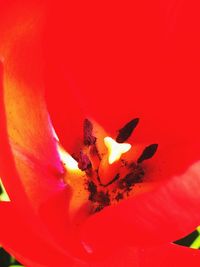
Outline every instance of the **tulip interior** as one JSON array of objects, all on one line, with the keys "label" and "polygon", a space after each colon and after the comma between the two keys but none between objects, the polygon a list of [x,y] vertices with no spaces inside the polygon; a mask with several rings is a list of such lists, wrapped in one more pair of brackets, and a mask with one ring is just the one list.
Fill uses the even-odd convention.
[{"label": "tulip interior", "polygon": [[86,215],[92,214],[100,211],[108,206],[117,204],[123,200],[133,196],[137,193],[141,193],[144,188],[146,189],[145,183],[148,182],[145,176],[146,171],[149,171],[144,161],[151,159],[157,151],[158,145],[156,144],[152,144],[146,147],[142,147],[132,146],[126,142],[131,135],[138,124],[139,120],[137,117],[129,122],[119,130],[114,138],[107,136],[106,132],[95,122],[85,119],[83,125],[83,141],[81,147],[78,151],[71,155],[66,152],[60,144],[58,149],[64,169],[63,179],[73,190],[73,195],[71,200],[70,209],[71,218],[76,218],[79,213],[84,210]]},{"label": "tulip interior", "polygon": [[[174,266],[196,266],[200,256],[198,252],[170,244],[199,225],[199,189],[200,183],[199,144],[199,39],[199,7],[186,1],[173,5],[172,1],[164,1],[158,5],[149,1],[134,3],[134,7],[124,4],[111,3],[88,5],[84,2],[79,5],[66,1],[53,3],[47,13],[47,23],[45,23],[46,12],[40,5],[42,1],[24,1],[22,6],[19,1],[4,1],[6,6],[1,5],[1,55],[4,59],[5,75],[0,92],[1,145],[0,162],[2,179],[12,203],[1,203],[1,216],[6,219],[1,221],[1,244],[26,266],[80,266],[80,261],[84,261],[83,266]],[[110,201],[111,197],[115,198],[112,187],[119,191],[117,184],[126,177],[124,162],[140,165],[144,174],[141,178],[141,182],[131,184],[132,189],[119,200]],[[134,126],[133,122],[129,122],[114,135],[112,131],[130,119],[134,113],[141,117],[143,125],[134,132],[133,140],[127,139]],[[63,153],[59,158],[49,122],[49,113],[61,142],[70,155],[60,148]],[[85,120],[84,127],[84,137],[79,145],[80,124],[82,117],[89,116],[97,121]],[[100,191],[108,192],[110,205],[106,205],[100,201],[95,201]],[[130,146],[123,146],[122,153],[118,150],[116,162],[111,149],[127,142],[132,145],[131,150],[125,152]],[[132,197],[132,196],[149,190],[148,184],[160,180],[160,186],[151,192]],[[151,159],[147,159],[156,146],[154,142],[159,143],[158,153]],[[93,178],[88,174],[98,169],[98,176]],[[96,265],[87,261],[97,261],[101,257],[101,263]],[[68,159],[71,163],[66,165],[61,156]],[[90,156],[90,147],[94,147],[94,154]],[[107,134],[96,122],[109,131]],[[121,178],[118,169],[123,169]],[[13,228],[13,217],[17,219]],[[80,227],[76,227],[76,222],[80,222]],[[63,163],[63,169],[60,163],[60,157]],[[70,217],[74,223],[69,224]]]}]

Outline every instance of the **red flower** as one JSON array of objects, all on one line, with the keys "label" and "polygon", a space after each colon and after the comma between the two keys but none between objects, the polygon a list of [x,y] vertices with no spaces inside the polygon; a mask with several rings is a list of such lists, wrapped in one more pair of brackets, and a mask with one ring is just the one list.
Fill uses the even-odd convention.
[{"label": "red flower", "polygon": [[[200,223],[199,202],[200,169],[199,160],[198,87],[199,38],[198,4],[188,6],[186,2],[178,4],[164,3],[159,7],[153,2],[150,7],[148,2],[135,4],[130,8],[129,3],[121,5],[105,3],[100,6],[89,4],[64,4],[60,1],[48,9],[46,33],[43,29],[46,5],[40,1],[25,3],[17,1],[10,6],[2,6],[0,31],[1,35],[0,51],[2,56],[4,72],[1,65],[1,81],[4,77],[0,93],[0,175],[11,199],[10,203],[0,202],[1,216],[5,219],[0,221],[0,243],[19,260],[27,266],[191,266],[199,261],[199,252],[170,243],[192,231]],[[153,185],[153,189],[106,208],[81,220],[80,214],[78,226],[70,224],[68,208],[73,194],[70,187],[65,185],[62,180],[62,168],[46,105],[61,142],[70,154],[75,150],[82,134],[82,123],[84,118],[91,117],[111,134],[134,116],[141,117],[141,123],[130,142],[134,145],[147,145],[157,142],[159,146],[158,152],[149,164],[150,168],[147,173],[149,185]],[[47,74],[44,81],[44,69]]]}]

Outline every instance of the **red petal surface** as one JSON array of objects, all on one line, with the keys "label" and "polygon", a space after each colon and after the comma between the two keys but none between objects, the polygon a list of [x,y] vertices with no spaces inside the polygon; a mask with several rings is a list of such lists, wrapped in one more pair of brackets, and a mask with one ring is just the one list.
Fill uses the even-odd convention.
[{"label": "red petal surface", "polygon": [[[84,267],[98,267],[102,266],[107,267],[130,267],[128,266],[140,267],[153,266],[158,267],[162,266],[179,267],[195,266],[198,262],[200,257],[199,251],[170,244],[157,247],[139,249],[126,247],[121,249],[102,261],[94,263],[82,263],[68,257],[64,252],[60,250],[53,244],[42,239],[37,228],[32,228],[31,224],[27,224],[26,220],[20,218],[10,203],[1,203],[0,210],[5,219],[0,222],[1,229],[9,229],[9,232],[5,231],[1,231],[1,236],[0,241],[10,253],[11,253],[26,266],[42,267],[47,266],[52,267],[56,264],[60,266]],[[12,220],[16,217],[15,221]],[[15,239],[15,242],[11,241]]]},{"label": "red petal surface", "polygon": [[128,120],[134,117],[141,117],[141,127],[135,137],[139,142],[149,138],[167,143],[175,143],[181,140],[198,139],[200,129],[197,121],[198,111],[199,65],[199,25],[198,14],[199,6],[196,0],[192,4],[188,1],[177,3],[162,1],[161,3],[144,1],[137,3],[127,2],[123,4],[104,1],[100,4],[94,3],[68,3],[59,0],[59,5],[53,5],[49,13],[45,49],[47,60],[46,72],[47,76],[47,103],[57,132],[66,149],[71,151],[82,131],[81,127],[83,112],[88,116],[92,117],[108,131],[115,131]]},{"label": "red petal surface", "polygon": [[[35,206],[39,206],[41,202],[46,201],[51,194],[58,190],[60,186],[59,177],[61,170],[62,170],[56,147],[56,143],[54,139],[46,107],[43,98],[44,86],[42,81],[43,65],[41,53],[41,38],[42,27],[44,19],[41,13],[44,8],[37,3],[27,3],[24,7],[17,6],[13,3],[9,8],[4,10],[5,21],[1,24],[0,31],[3,40],[0,46],[0,53],[2,56],[4,67],[4,89],[1,87],[1,111],[2,117],[5,111],[6,121],[1,121],[1,132],[6,131],[1,139],[1,146],[7,146],[6,133],[8,136],[17,170],[22,184],[31,201]],[[21,194],[18,187],[13,185],[20,182],[14,181],[12,177],[5,173],[2,177],[6,187],[8,194],[12,194],[11,198],[16,199],[17,195]],[[3,158],[4,162],[4,168],[9,168],[9,164],[4,161],[8,160]],[[4,147],[1,148],[2,155]]]},{"label": "red petal surface", "polygon": [[15,208],[12,207],[12,204],[8,203],[0,203],[0,207],[1,215],[5,218],[1,220],[0,225],[1,230],[0,239],[1,244],[11,253],[23,264],[26,266],[42,267],[46,266],[53,267],[56,263],[59,266],[75,266],[76,261],[69,257],[66,251],[59,249],[59,246],[55,243],[53,243],[43,237],[41,232],[41,228],[37,228],[37,225],[32,225],[27,222],[26,218],[21,218],[17,212]]},{"label": "red petal surface", "polygon": [[[43,86],[41,78],[42,71],[40,69],[42,64],[40,50],[41,33],[38,27],[38,21],[41,15],[38,11],[37,3],[34,4],[28,3],[23,11],[17,5],[16,10],[10,7],[9,11],[13,11],[11,21],[7,21],[15,29],[5,28],[1,25],[1,32],[5,42],[1,49],[4,65],[4,88],[2,85],[3,74],[2,65],[0,71],[1,88],[0,89],[0,121],[1,129],[0,133],[1,145],[0,162],[1,170],[0,175],[17,213],[23,214],[30,224],[35,226],[37,231],[44,231],[43,236],[48,239],[46,242],[56,238],[56,243],[61,242],[61,235],[69,248],[69,242],[66,236],[68,235],[66,222],[68,201],[70,194],[64,190],[63,183],[60,178],[61,167],[57,152],[56,145],[43,98]],[[33,208],[40,212],[41,218],[36,217]],[[41,219],[45,221],[46,225],[42,224]],[[67,245],[64,250],[68,251]],[[39,30],[35,32],[35,27]],[[49,203],[55,203],[50,206]],[[48,227],[51,233],[48,232]]]},{"label": "red petal surface", "polygon": [[141,249],[129,248],[129,247],[122,249],[114,254],[112,254],[109,258],[104,261],[90,266],[91,267],[102,267],[100,266],[109,267],[131,267],[129,266],[138,267],[147,267],[151,266],[160,267],[182,267],[195,266],[199,263],[200,254],[198,250],[194,250],[184,247],[177,246],[172,244],[168,244],[163,246]]},{"label": "red petal surface", "polygon": [[139,265],[140,267],[153,266],[158,267],[162,266],[163,267],[181,267],[196,266],[198,263],[200,259],[200,254],[198,250],[194,250],[189,248],[183,247],[178,246],[173,244],[169,244],[167,245],[160,246],[158,247],[154,247],[150,249],[145,249],[140,251],[139,261]]},{"label": "red petal surface", "polygon": [[[24,163],[23,158],[26,155],[22,155],[18,163],[15,158],[14,158],[8,142],[8,137],[6,131],[6,125],[3,102],[0,106],[1,107],[0,118],[0,122],[3,129],[0,131],[1,143],[0,164],[1,176],[11,200],[13,212],[22,216],[24,220],[28,221],[30,225],[34,228],[36,232],[39,231],[41,236],[47,241],[44,242],[56,242],[56,246],[62,245],[65,251],[70,251],[75,254],[85,254],[79,240],[78,241],[75,234],[72,240],[70,237],[71,235],[68,223],[68,203],[70,195],[70,191],[62,184],[56,175],[49,175],[44,168],[38,168],[34,161],[29,161]],[[20,164],[24,164],[24,168],[16,169],[15,163]],[[3,91],[1,89],[0,101],[3,100],[2,96]],[[29,178],[23,186],[24,180],[28,178]],[[55,179],[54,183],[49,179]],[[34,208],[37,208],[36,214]],[[34,182],[34,178],[39,180],[35,181]],[[2,73],[2,65],[1,67],[1,75]],[[10,237],[8,233],[8,241]]]}]

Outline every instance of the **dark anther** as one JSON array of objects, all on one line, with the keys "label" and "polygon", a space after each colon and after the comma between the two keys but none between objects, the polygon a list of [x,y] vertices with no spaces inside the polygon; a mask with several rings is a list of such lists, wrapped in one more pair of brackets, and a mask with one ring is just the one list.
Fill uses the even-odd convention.
[{"label": "dark anther", "polygon": [[145,175],[143,168],[139,165],[135,165],[135,169],[130,173],[125,176],[124,178],[119,181],[119,187],[120,189],[130,191],[132,187],[133,186],[137,183],[141,183],[143,179],[144,173]]},{"label": "dark anther", "polygon": [[89,192],[89,197],[88,199],[93,202],[97,205],[94,211],[95,212],[97,212],[101,210],[105,207],[110,205],[111,203],[110,196],[108,191],[106,192],[102,191],[98,191],[96,184],[92,181],[88,181],[87,186],[87,188]]},{"label": "dark anther", "polygon": [[123,199],[123,194],[119,192],[115,198],[118,202],[119,201]]},{"label": "dark anther", "polygon": [[99,212],[105,207],[102,205],[100,205],[96,207],[94,211],[94,213]]},{"label": "dark anther", "polygon": [[126,141],[129,138],[133,131],[136,127],[139,121],[139,118],[136,118],[127,123],[124,127],[119,130],[119,133],[116,139],[116,140],[118,143],[122,143]]},{"label": "dark anther", "polygon": [[110,205],[110,197],[108,192],[98,191],[100,192],[97,192],[96,196],[95,194],[94,202],[96,202],[103,206],[107,206]]},{"label": "dark anther", "polygon": [[100,161],[101,159],[101,158],[98,151],[96,144],[95,144],[91,146],[90,145],[90,150],[89,151],[91,156],[95,157],[96,156]]},{"label": "dark anther", "polygon": [[143,162],[143,161],[148,159],[152,157],[154,157],[152,156],[156,153],[158,146],[158,144],[152,144],[146,147],[137,161],[137,163],[139,163]]},{"label": "dark anther", "polygon": [[80,154],[78,160],[78,168],[83,171],[90,169],[91,167],[92,166],[90,161],[87,155],[85,153],[84,155],[82,151],[80,151]]},{"label": "dark anther", "polygon": [[97,187],[93,181],[89,181],[87,187],[90,194],[89,196],[89,200],[93,201],[97,192]]},{"label": "dark anther", "polygon": [[136,183],[140,183],[142,180],[142,178],[144,175],[143,169],[141,172],[133,172],[127,175],[126,176],[124,179],[126,182],[126,183],[129,187]]},{"label": "dark anther", "polygon": [[86,120],[85,118],[83,127],[84,129],[84,143],[87,147],[88,146],[95,144],[96,140],[96,139],[95,135],[94,137],[92,133],[93,129],[93,126],[91,122],[87,119]]}]

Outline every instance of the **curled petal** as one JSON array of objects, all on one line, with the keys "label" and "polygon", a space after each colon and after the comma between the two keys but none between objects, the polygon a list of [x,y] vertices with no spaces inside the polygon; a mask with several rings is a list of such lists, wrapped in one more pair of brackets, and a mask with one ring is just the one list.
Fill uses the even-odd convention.
[{"label": "curled petal", "polygon": [[[52,174],[47,167],[47,170],[37,161],[27,157],[23,154],[17,155],[22,151],[17,151],[16,155],[14,149],[11,150],[6,129],[6,119],[4,111],[4,105],[1,104],[0,122],[3,129],[0,131],[1,141],[0,166],[1,176],[12,203],[13,207],[13,212],[18,213],[25,219],[27,220],[34,229],[34,231],[44,231],[43,236],[49,243],[53,239],[57,243],[57,247],[62,245],[66,252],[70,250],[75,254],[80,254],[78,247],[83,250],[82,246],[80,245],[80,241],[74,240],[71,244],[72,250],[70,247],[70,238],[68,238],[70,229],[68,227],[68,216],[67,212],[70,193],[68,189],[57,176]],[[3,101],[3,92],[1,89],[0,94],[0,101]],[[76,245],[76,252],[75,249],[75,243]]]},{"label": "curled petal", "polygon": [[[1,149],[2,162],[4,171],[2,177],[8,193],[13,200],[22,193],[17,184],[21,183],[29,197],[29,201],[37,208],[41,202],[46,201],[51,194],[60,189],[61,185],[60,178],[62,168],[59,157],[57,152],[56,141],[53,134],[51,124],[44,100],[44,85],[42,81],[43,65],[41,51],[42,30],[44,22],[44,18],[42,14],[43,6],[39,1],[35,3],[31,1],[21,10],[18,5],[11,5],[9,16],[5,16],[5,21],[1,24],[0,31],[3,41],[0,46],[0,53],[3,60],[4,70],[4,78],[1,65],[1,90],[0,94],[1,100]],[[10,175],[12,162],[18,173],[19,181],[17,181]],[[4,12],[7,14],[8,10],[5,8]],[[15,182],[16,186],[12,186]]]}]

